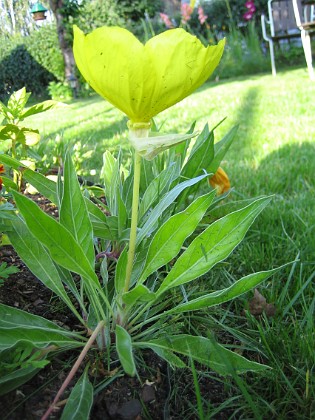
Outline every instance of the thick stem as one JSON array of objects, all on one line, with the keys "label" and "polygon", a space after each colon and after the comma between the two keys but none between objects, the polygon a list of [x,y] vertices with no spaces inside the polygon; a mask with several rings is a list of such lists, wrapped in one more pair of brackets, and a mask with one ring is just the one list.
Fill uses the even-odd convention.
[{"label": "thick stem", "polygon": [[54,409],[61,396],[74,376],[86,355],[88,351],[91,347],[98,335],[101,330],[105,325],[105,320],[98,323],[96,328],[92,334],[90,338],[84,347],[78,358],[58,392],[53,402],[40,420],[46,420]]},{"label": "thick stem", "polygon": [[134,260],[136,244],[136,239],[138,218],[139,198],[139,191],[141,168],[141,156],[135,151],[134,166],[134,171],[133,194],[132,208],[131,223],[130,236],[128,254],[128,258],[127,262],[125,283],[124,288],[124,292],[127,292],[129,289],[132,270]]}]

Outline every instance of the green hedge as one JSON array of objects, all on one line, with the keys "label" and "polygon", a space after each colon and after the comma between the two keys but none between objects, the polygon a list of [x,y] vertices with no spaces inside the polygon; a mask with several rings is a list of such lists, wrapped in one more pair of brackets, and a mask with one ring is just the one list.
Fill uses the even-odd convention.
[{"label": "green hedge", "polygon": [[5,99],[8,95],[24,86],[35,95],[40,96],[48,95],[46,89],[50,81],[62,81],[64,76],[64,67],[62,55],[59,48],[56,30],[54,25],[43,27],[35,31],[28,37],[24,37],[10,38],[0,37],[0,99]]}]

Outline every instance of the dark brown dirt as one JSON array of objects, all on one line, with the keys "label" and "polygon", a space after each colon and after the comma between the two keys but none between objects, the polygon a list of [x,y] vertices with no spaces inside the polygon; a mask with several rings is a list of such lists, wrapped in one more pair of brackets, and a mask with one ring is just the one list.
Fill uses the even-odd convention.
[{"label": "dark brown dirt", "polygon": [[[98,377],[94,378],[91,371],[90,380],[98,382],[102,380],[110,383],[94,396],[94,402],[90,418],[94,420],[119,419],[150,419],[154,420],[165,419],[198,419],[197,410],[191,407],[197,407],[192,375],[189,369],[177,371],[173,371],[167,367],[166,363],[159,359],[154,353],[148,352],[141,355],[143,359],[139,369],[139,377],[131,378],[125,375],[114,378],[115,369],[109,373],[103,365],[98,366]],[[67,375],[74,361],[78,356],[78,352],[69,352],[58,355],[51,362],[27,383],[0,397],[0,416],[2,420],[39,420],[49,406]],[[19,272],[10,276],[0,288],[0,302],[46,318],[53,321],[66,328],[77,329],[76,320],[52,293],[39,282],[27,268],[10,246],[2,246],[0,250],[0,262],[6,262],[19,268]],[[199,384],[202,397],[213,407],[219,406],[229,395],[221,382],[213,377],[201,376]],[[39,197],[34,197],[40,206],[49,213],[56,216],[56,209],[47,201]],[[214,419],[231,419],[231,410],[221,411]],[[62,410],[51,415],[49,419],[60,419]],[[72,383],[63,398],[67,398],[71,389]]]}]

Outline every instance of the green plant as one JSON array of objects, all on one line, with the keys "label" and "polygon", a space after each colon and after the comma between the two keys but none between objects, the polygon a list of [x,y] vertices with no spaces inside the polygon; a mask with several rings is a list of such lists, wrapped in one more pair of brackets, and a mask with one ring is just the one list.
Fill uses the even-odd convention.
[{"label": "green plant", "polygon": [[[209,177],[215,173],[233,140],[236,130],[232,129],[222,140],[214,144],[214,130],[210,131],[207,125],[192,145],[189,140],[198,134],[191,131],[185,135],[165,135],[149,132],[152,117],[186,96],[208,78],[222,55],[223,43],[207,49],[181,30],[154,38],[144,47],[126,31],[106,28],[96,32],[84,43],[84,34],[76,30],[74,51],[81,70],[105,97],[124,110],[131,119],[128,124],[130,141],[134,148],[134,163],[126,174],[122,167],[120,153],[116,158],[107,151],[104,155],[103,182],[107,205],[95,204],[81,190],[69,151],[65,157],[63,179],[59,176],[56,183],[31,170],[12,157],[0,155],[0,160],[15,170],[21,170],[29,183],[58,206],[59,220],[54,219],[44,213],[34,202],[17,192],[12,193],[19,212],[4,222],[9,237],[17,252],[33,273],[67,305],[84,329],[83,333],[70,332],[42,318],[0,305],[0,327],[2,335],[2,352],[7,355],[13,349],[23,353],[24,345],[31,346],[31,354],[36,353],[36,364],[19,365],[19,384],[29,379],[56,351],[84,348],[43,419],[47,418],[92,346],[103,355],[108,365],[117,357],[126,373],[133,376],[138,372],[135,353],[149,348],[172,366],[181,368],[186,366],[186,357],[203,364],[223,375],[266,370],[265,366],[249,360],[217,343],[212,336],[193,335],[182,330],[184,314],[197,312],[229,301],[251,289],[278,271],[278,268],[244,276],[229,286],[215,291],[211,284],[201,292],[187,289],[188,284],[206,274],[218,263],[226,259],[240,242],[255,219],[270,201],[270,197],[261,197],[209,224],[204,222],[218,202],[209,184]],[[121,37],[118,50],[125,60],[124,51],[129,48],[140,55],[125,67],[135,78],[129,76],[122,87],[119,71],[122,61],[109,60],[108,54],[98,54],[93,67],[86,67],[86,61],[94,47],[93,40],[119,33]],[[188,66],[177,67],[170,75],[165,72],[179,47],[179,58],[188,50],[198,58],[192,72]],[[88,378],[85,373],[80,380],[87,391],[83,395],[87,402],[81,416],[87,418],[92,402],[92,393]],[[155,65],[163,73],[147,83],[139,69],[143,64],[149,67]],[[15,386],[16,371],[10,372],[1,377],[0,392],[4,393]],[[78,387],[75,387],[64,411],[71,411],[77,403]],[[98,258],[104,258],[99,267],[95,263],[94,244],[98,250]],[[95,47],[114,49],[105,41]],[[152,86],[159,87],[159,83],[166,91],[152,91]],[[104,58],[109,68],[110,78],[104,69]],[[125,98],[117,95],[116,86]],[[135,90],[127,83],[136,83]],[[100,67],[103,79],[98,79]],[[74,278],[71,273],[79,275],[80,279]],[[211,65],[203,66],[208,59]],[[134,73],[134,64],[139,72]]]},{"label": "green plant", "polygon": [[216,75],[223,78],[227,78],[232,75],[236,76],[248,74],[253,74],[269,70],[270,63],[269,62],[269,58],[264,55],[261,46],[261,42],[253,21],[247,25],[244,35],[239,29],[232,29],[227,36],[227,46],[225,55],[216,72]]},{"label": "green plant", "polygon": [[[0,100],[0,116],[2,117],[4,125],[0,127],[0,141],[4,142],[5,149],[10,153],[13,158],[24,159],[28,157],[28,148],[37,144],[40,139],[39,130],[28,128],[20,123],[26,118],[36,114],[44,112],[56,106],[58,102],[52,101],[45,101],[39,104],[34,105],[27,109],[25,108],[31,94],[26,92],[26,88],[23,88],[18,91],[13,93],[10,97],[6,106]],[[22,182],[22,176],[18,177],[17,172],[14,172],[13,180],[20,190]],[[29,165],[33,162],[29,161]],[[12,187],[12,183],[8,186]]]},{"label": "green plant", "polygon": [[48,91],[50,96],[53,100],[67,100],[71,99],[73,95],[70,87],[67,83],[59,82],[54,82],[54,81],[49,83],[48,87]]},{"label": "green plant", "polygon": [[1,263],[0,266],[0,286],[3,285],[4,279],[6,279],[12,274],[19,272],[19,269],[16,267],[12,265],[12,266],[7,267],[7,263]]},{"label": "green plant", "polygon": [[[181,180],[189,170],[198,169],[197,151],[202,158],[205,150],[211,147],[211,134],[206,131],[200,138],[190,160],[181,168],[179,163],[185,159],[187,143],[179,159],[174,161],[175,150],[170,152],[168,158],[175,163],[167,167],[156,179],[153,171],[143,192],[140,213],[136,256],[130,280],[124,276],[128,262],[125,245],[130,227],[130,188],[133,172],[122,182],[118,162],[107,156],[114,164],[106,175],[108,183],[105,189],[109,203],[110,216],[106,216],[100,209],[82,195],[70,157],[66,158],[63,185],[60,180],[57,184],[25,167],[24,177],[39,190],[59,205],[60,221],[56,221],[45,214],[32,201],[17,193],[13,193],[22,218],[6,220],[7,232],[11,242],[23,260],[40,280],[63,300],[85,328],[95,332],[88,342],[84,335],[70,332],[29,313],[23,320],[23,329],[33,326],[27,333],[27,340],[38,353],[37,360],[45,360],[59,350],[85,346],[84,356],[97,337],[98,347],[110,356],[115,349],[126,372],[133,375],[137,372],[133,352],[147,348],[151,349],[173,366],[182,367],[186,364],[180,356],[191,355],[197,361],[205,364],[223,375],[229,372],[226,358],[237,372],[248,370],[262,370],[263,366],[249,361],[205,337],[196,337],[180,333],[181,314],[219,304],[242,294],[273,274],[276,270],[258,273],[246,276],[227,289],[190,296],[189,301],[185,301],[180,291],[187,283],[204,274],[213,266],[227,256],[242,238],[252,222],[270,199],[262,198],[210,225],[194,239],[172,268],[160,270],[176,257],[186,238],[192,234],[213,201],[215,194],[211,191],[199,196],[201,190],[195,188],[199,183],[207,180],[208,174]],[[26,338],[20,338],[22,311],[1,305],[1,328],[9,329],[6,316],[10,316],[13,329],[8,336],[9,341],[3,340],[3,348],[22,348]],[[94,271],[93,236],[98,237],[102,244],[103,261],[98,277]],[[207,163],[214,168],[223,153],[222,147],[232,141],[231,134],[218,147],[213,160]],[[20,381],[29,379],[29,375],[37,373],[38,365],[20,371]],[[2,378],[1,394],[11,389],[11,373]],[[0,156],[1,160],[18,168],[21,164],[6,156]],[[107,270],[107,264],[112,268],[112,258],[119,258],[114,272]],[[81,274],[81,283],[75,283],[70,272]],[[74,306],[65,285],[79,304],[80,312]],[[185,210],[184,201],[191,196],[197,196]],[[157,193],[156,187],[168,181],[166,186]],[[44,326],[45,336],[40,332]],[[147,207],[152,209],[148,216]],[[14,330],[16,339],[11,338]]]}]

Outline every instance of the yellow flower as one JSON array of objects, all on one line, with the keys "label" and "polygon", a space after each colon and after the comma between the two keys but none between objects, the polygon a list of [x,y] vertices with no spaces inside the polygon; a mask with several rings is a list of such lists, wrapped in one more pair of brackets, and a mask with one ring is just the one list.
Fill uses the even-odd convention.
[{"label": "yellow flower", "polygon": [[215,174],[209,179],[209,182],[212,187],[216,189],[218,194],[222,194],[226,192],[230,189],[230,182],[228,176],[224,170],[220,167],[219,167]]},{"label": "yellow flower", "polygon": [[205,47],[196,37],[179,28],[169,30],[150,39],[146,44],[142,44],[133,34],[125,29],[117,27],[104,27],[96,29],[86,36],[78,27],[74,26],[74,55],[78,68],[86,80],[95,91],[127,115],[132,123],[149,122],[151,118],[188,96],[208,79],[218,64],[223,53],[225,41],[220,41],[218,45]]}]

